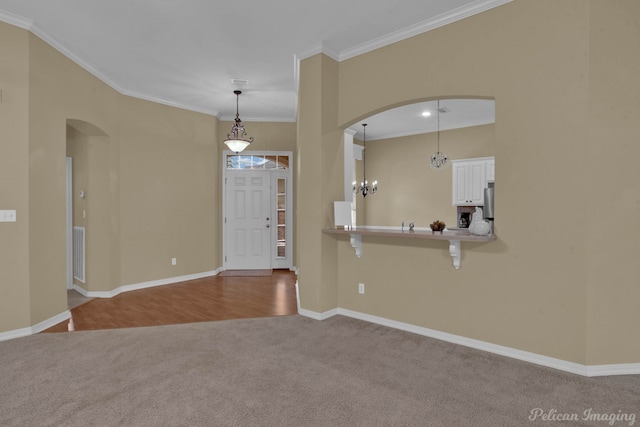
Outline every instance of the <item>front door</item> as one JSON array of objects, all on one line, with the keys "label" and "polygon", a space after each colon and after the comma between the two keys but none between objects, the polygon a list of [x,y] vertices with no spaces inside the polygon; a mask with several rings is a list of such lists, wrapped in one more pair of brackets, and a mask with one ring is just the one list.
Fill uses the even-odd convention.
[{"label": "front door", "polygon": [[263,171],[242,171],[228,171],[225,182],[226,206],[225,225],[226,232],[225,251],[225,269],[271,269],[271,263],[271,188],[271,177],[269,172]]}]

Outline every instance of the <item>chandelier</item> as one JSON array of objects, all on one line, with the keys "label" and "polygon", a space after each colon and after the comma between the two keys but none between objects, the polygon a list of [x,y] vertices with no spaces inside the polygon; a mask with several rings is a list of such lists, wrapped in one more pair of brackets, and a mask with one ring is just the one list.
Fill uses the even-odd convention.
[{"label": "chandelier", "polygon": [[234,93],[237,98],[237,106],[235,119],[234,124],[231,130],[231,133],[227,134],[227,138],[224,142],[229,148],[233,152],[238,153],[242,151],[252,143],[254,139],[253,137],[246,139],[245,138],[247,134],[245,130],[241,120],[239,116],[239,111],[238,107],[239,101],[239,96],[242,92],[239,90],[235,90]]},{"label": "chandelier", "polygon": [[430,156],[430,164],[433,169],[439,170],[445,166],[448,159],[447,156],[440,152],[440,103],[439,105],[440,99],[437,102],[437,108],[438,112],[437,117],[437,152]]},{"label": "chandelier", "polygon": [[366,177],[366,163],[365,159],[366,149],[366,128],[367,124],[366,123],[362,125],[363,127],[363,180],[360,184],[360,186],[356,186],[356,181],[353,181],[353,189],[354,193],[358,193],[365,197],[369,194],[375,194],[377,191],[377,180],[374,180],[370,187]]}]

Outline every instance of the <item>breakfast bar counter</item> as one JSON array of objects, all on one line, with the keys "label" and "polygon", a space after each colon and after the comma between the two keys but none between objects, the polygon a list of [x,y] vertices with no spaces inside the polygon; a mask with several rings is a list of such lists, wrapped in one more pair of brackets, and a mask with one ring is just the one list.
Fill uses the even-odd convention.
[{"label": "breakfast bar counter", "polygon": [[429,229],[417,229],[411,230],[392,227],[360,226],[362,227],[343,228],[327,228],[322,230],[324,234],[343,235],[349,235],[351,245],[355,250],[357,258],[362,256],[362,236],[368,236],[398,238],[444,240],[449,241],[449,250],[453,260],[454,268],[459,269],[461,257],[461,242],[463,241],[484,243],[496,240],[495,234],[492,234],[480,236],[472,234],[466,229],[456,229],[440,231],[432,231]]}]

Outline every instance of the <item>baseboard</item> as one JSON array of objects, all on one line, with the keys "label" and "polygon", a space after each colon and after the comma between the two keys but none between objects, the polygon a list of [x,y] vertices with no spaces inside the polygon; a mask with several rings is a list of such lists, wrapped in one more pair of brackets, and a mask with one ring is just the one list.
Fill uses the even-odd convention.
[{"label": "baseboard", "polygon": [[[86,297],[101,298],[111,298],[123,292],[170,284],[217,275],[222,269],[218,268],[212,271],[151,281],[128,285],[121,286],[111,291],[88,291],[74,283],[71,288]],[[53,326],[70,318],[72,313],[68,310],[33,326],[5,332],[0,332],[0,341],[8,340],[31,335],[40,332]]]},{"label": "baseboard", "polygon": [[25,327],[27,328],[22,328],[14,330],[3,332],[0,333],[0,341],[4,341],[22,337],[28,336],[32,334],[32,328],[30,327]]},{"label": "baseboard", "polygon": [[59,314],[37,324],[31,327],[31,333],[34,334],[41,332],[45,330],[62,322],[71,318],[71,314],[69,310],[67,310]]},{"label": "baseboard", "polygon": [[101,298],[111,298],[121,293],[153,287],[166,285],[186,281],[208,277],[218,275],[222,270],[222,268],[217,268],[216,270],[194,274],[174,277],[126,285],[121,286],[111,291],[87,291],[80,287],[74,284],[72,289],[74,289],[86,297]]},{"label": "baseboard", "polygon": [[587,376],[593,377],[598,376],[626,375],[636,375],[640,374],[640,363],[632,363],[630,364],[624,364],[602,365],[587,365],[586,367],[588,372]]},{"label": "baseboard", "polygon": [[330,310],[326,312],[320,313],[305,309],[299,307],[298,314],[307,317],[311,318],[315,320],[325,320],[338,314],[338,309]]},{"label": "baseboard", "polygon": [[78,285],[74,283],[73,283],[70,289],[75,291],[86,297],[88,297],[88,291]]},{"label": "baseboard", "polygon": [[640,363],[603,365],[584,365],[534,353],[447,333],[406,323],[341,308],[334,309],[321,313],[299,308],[299,314],[317,320],[324,320],[337,315],[341,315],[396,329],[401,330],[467,347],[476,349],[551,368],[587,377],[618,375],[633,375],[640,374]]},{"label": "baseboard", "polygon": [[0,333],[0,341],[4,341],[27,336],[41,332],[64,321],[69,319],[71,316],[70,310],[67,310],[61,313],[43,321],[33,326],[10,331]]}]

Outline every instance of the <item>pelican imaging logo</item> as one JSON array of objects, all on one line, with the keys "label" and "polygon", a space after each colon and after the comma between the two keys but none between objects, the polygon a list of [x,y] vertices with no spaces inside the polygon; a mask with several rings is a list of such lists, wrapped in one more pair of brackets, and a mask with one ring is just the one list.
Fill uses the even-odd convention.
[{"label": "pelican imaging logo", "polygon": [[635,425],[636,414],[624,412],[621,409],[616,412],[599,412],[590,407],[581,413],[573,412],[561,412],[555,409],[551,409],[545,410],[541,408],[535,408],[530,411],[528,419],[531,421],[556,422],[587,421],[599,423],[604,423],[613,426],[620,422],[629,426]]}]

